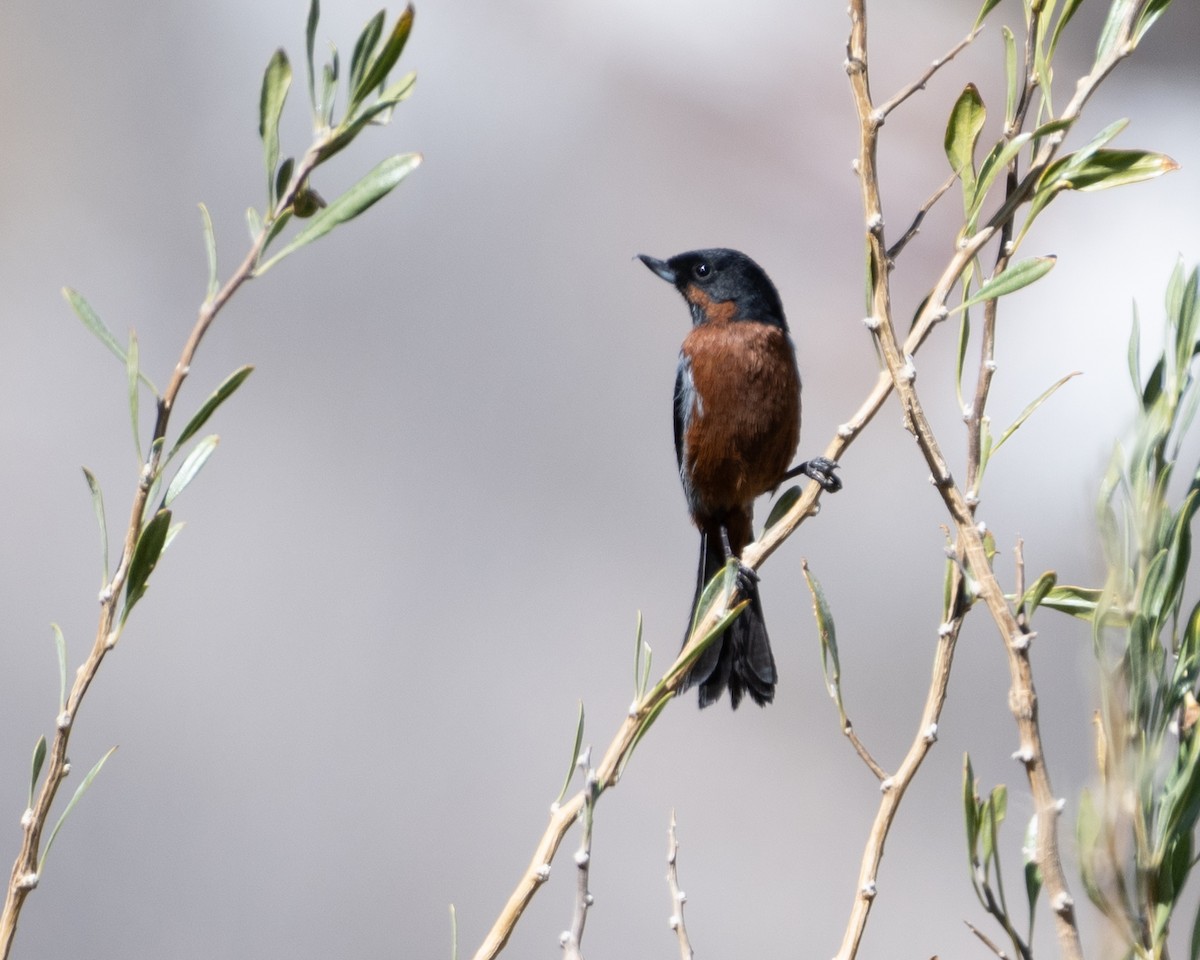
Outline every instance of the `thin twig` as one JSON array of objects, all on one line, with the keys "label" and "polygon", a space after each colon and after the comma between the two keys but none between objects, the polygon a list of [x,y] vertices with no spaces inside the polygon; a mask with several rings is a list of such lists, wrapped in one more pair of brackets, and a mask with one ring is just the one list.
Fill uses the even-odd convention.
[{"label": "thin twig", "polygon": [[992,941],[981,931],[969,922],[964,921],[969,930],[989,949],[1001,960],[1008,960],[1007,955]]},{"label": "thin twig", "polygon": [[842,732],[849,739],[857,754],[880,782],[888,778],[888,773],[878,764],[857,735],[848,717]]},{"label": "thin twig", "polygon": [[669,830],[668,867],[668,883],[672,904],[672,912],[670,918],[671,928],[675,931],[679,946],[681,960],[693,960],[694,955],[687,932],[684,916],[684,906],[686,902],[686,896],[679,886],[677,865],[678,847],[675,811],[672,809]]},{"label": "thin twig", "polygon": [[158,412],[148,456],[140,469],[118,568],[101,592],[101,607],[93,648],[77,671],[74,684],[56,724],[56,732],[47,756],[44,778],[36,800],[22,819],[23,842],[13,865],[0,924],[0,958],[8,958],[22,907],[29,893],[37,886],[41,841],[51,808],[68,771],[67,754],[71,732],[84,698],[107,653],[115,646],[121,631],[118,614],[135,547],[143,527],[142,518],[162,458],[170,416],[201,341],[218,314],[231,297],[251,277],[266,243],[270,224],[292,204],[299,189],[319,161],[318,145],[314,145],[297,166],[292,179],[241,265],[212,299],[204,302],[167,387],[158,402]]},{"label": "thin twig", "polygon": [[936,203],[950,188],[957,180],[960,174],[952,173],[947,178],[931,195],[919,209],[908,229],[900,239],[888,249],[886,254],[888,263],[892,265],[909,241],[916,236],[925,217]]},{"label": "thin twig", "polygon": [[[871,326],[904,409],[906,427],[913,433],[932,472],[932,478],[956,526],[963,555],[1003,639],[1012,678],[1010,702],[1021,735],[1019,756],[1024,762],[1039,818],[1038,861],[1054,913],[1061,948],[1067,960],[1080,960],[1082,952],[1071,899],[1058,848],[1057,821],[1059,810],[1046,767],[1037,715],[1037,704],[1028,652],[1028,638],[1018,626],[990,566],[982,537],[969,507],[955,483],[916,392],[913,359],[902,354],[893,325],[876,157],[880,119],[870,99],[867,60],[867,30],[865,0],[851,0],[851,28],[849,46],[850,80],[860,124],[859,171],[873,281]],[[842,960],[852,958],[858,943],[843,944]]]},{"label": "thin twig", "polygon": [[924,89],[929,81],[936,73],[976,39],[984,25],[980,23],[964,38],[957,43],[942,57],[933,61],[929,67],[921,77],[901,90],[876,110],[881,124],[890,113],[911,96]]},{"label": "thin twig", "polygon": [[598,792],[595,771],[590,767],[591,749],[589,746],[577,761],[584,774],[585,781],[584,788],[583,827],[580,847],[576,854],[575,861],[577,869],[577,890],[570,929],[562,934],[560,941],[566,960],[583,960],[581,944],[588,911],[593,901],[589,886],[592,835],[595,802]]}]

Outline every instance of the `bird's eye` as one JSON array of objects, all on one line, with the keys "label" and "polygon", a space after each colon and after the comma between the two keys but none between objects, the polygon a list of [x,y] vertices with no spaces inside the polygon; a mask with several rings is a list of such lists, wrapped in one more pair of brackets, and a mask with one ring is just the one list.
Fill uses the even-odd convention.
[{"label": "bird's eye", "polygon": [[698,280],[703,280],[709,277],[712,272],[712,268],[710,264],[702,260],[693,267],[693,274]]}]

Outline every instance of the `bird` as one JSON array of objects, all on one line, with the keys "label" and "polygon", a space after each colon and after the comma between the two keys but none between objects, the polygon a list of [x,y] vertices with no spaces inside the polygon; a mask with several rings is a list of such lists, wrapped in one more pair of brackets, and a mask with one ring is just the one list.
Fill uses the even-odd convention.
[{"label": "bird", "polygon": [[701,709],[719,701],[726,688],[735,710],[745,695],[761,707],[773,701],[778,674],[763,615],[756,572],[740,562],[742,551],[752,540],[753,502],[758,496],[773,491],[786,479],[803,474],[817,481],[827,493],[841,489],[837,463],[821,456],[788,469],[799,443],[801,416],[801,383],[795,352],[779,293],[763,268],[742,252],[725,248],[693,250],[662,260],[639,253],[638,258],[656,275],[674,286],[689,306],[693,326],[681,344],[674,389],[674,434],[676,458],[686,503],[701,540],[693,613],[707,583],[732,558],[738,558],[738,590],[748,602],[741,613],[692,665],[680,691],[698,685]]}]

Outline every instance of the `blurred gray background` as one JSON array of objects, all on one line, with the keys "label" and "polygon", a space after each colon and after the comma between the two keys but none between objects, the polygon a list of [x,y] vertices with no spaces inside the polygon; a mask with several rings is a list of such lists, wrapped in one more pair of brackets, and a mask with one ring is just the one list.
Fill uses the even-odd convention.
[{"label": "blurred gray background", "polygon": [[[458,909],[460,955],[470,956],[528,862],[567,764],[579,699],[587,705],[587,740],[603,750],[631,701],[634,623],[640,609],[659,669],[675,654],[691,593],[696,545],[675,476],[669,408],[676,352],[689,323],[682,301],[631,257],[719,244],[745,249],[772,273],[790,315],[805,381],[804,457],[821,450],[875,381],[876,358],[863,324],[861,213],[851,166],[857,132],[842,62],[848,22],[842,3],[424,0],[403,65],[420,73],[413,98],[322,173],[315,186],[331,198],[387,153],[422,150],[426,163],[386,202],[241,292],[205,342],[180,405],[188,412],[240,363],[258,370],[212,423],[223,444],[176,513],[188,522],[80,713],[71,755],[80,774],[113,743],[121,746],[65,828],[21,921],[18,957],[449,957],[449,903]],[[63,625],[73,670],[91,642],[101,571],[83,464],[101,479],[114,529],[124,522],[136,474],[121,367],[73,318],[58,289],[78,287],[120,336],[136,327],[146,372],[163,385],[194,318],[206,275],[196,202],[212,209],[225,275],[245,253],[244,208],[264,202],[256,113],[261,72],[275,46],[286,46],[299,70],[284,128],[285,151],[308,144],[302,70],[305,0],[207,4],[9,0],[0,16],[0,78],[6,126],[0,196],[0,488],[5,520],[0,546],[0,852],[15,855],[33,743],[52,730],[58,688],[50,621]],[[843,462],[846,488],[764,567],[764,595],[782,679],[771,710],[672,704],[598,811],[587,957],[674,957],[664,865],[669,814],[676,809],[691,936],[700,956],[832,955],[840,941],[878,789],[842,737],[825,691],[801,559],[823,580],[838,624],[848,711],[876,757],[893,769],[915,732],[940,615],[944,515],[893,400]],[[992,462],[979,515],[996,534],[1004,583],[1021,534],[1031,574],[1053,567],[1067,583],[1102,577],[1090,518],[1099,475],[1130,411],[1124,353],[1134,299],[1153,338],[1174,258],[1200,259],[1199,7],[1181,0],[1093,101],[1075,143],[1121,116],[1134,118],[1116,145],[1167,151],[1184,169],[1150,184],[1058,201],[1023,250],[1060,256],[1055,272],[1002,306],[992,417],[1000,430],[1059,375],[1082,370]],[[888,848],[863,957],[983,956],[963,919],[994,932],[969,890],[958,790],[965,749],[985,786],[1010,784],[1009,892],[1019,890],[1019,841],[1031,808],[1014,750],[1003,652],[982,610],[964,635],[938,744],[906,800]],[[881,157],[888,228],[894,239],[947,171],[941,144],[946,113],[967,79],[1002,113],[1000,24],[1020,19],[1019,4],[1005,2],[973,48],[886,123]],[[1034,653],[1052,776],[1071,813],[1090,774],[1091,654],[1086,630],[1045,613]],[[873,90],[884,98],[968,31],[975,3],[874,3]],[[905,324],[951,248],[958,191],[950,193],[895,270],[897,321]],[[574,835],[509,948],[512,956],[556,956],[573,897]],[[953,329],[947,326],[918,357],[922,394],[961,473],[963,433],[953,394]],[[1103,5],[1087,4],[1063,44],[1057,96],[1064,103],[1095,42]],[[319,33],[348,53],[372,5],[327,0]],[[1087,945],[1103,941],[1085,909]]]}]

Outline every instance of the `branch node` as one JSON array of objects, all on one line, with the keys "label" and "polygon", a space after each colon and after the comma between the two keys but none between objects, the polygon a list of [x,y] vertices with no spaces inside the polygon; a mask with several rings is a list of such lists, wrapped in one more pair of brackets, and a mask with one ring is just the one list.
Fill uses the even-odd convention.
[{"label": "branch node", "polygon": [[23,829],[27,829],[34,821],[34,812],[31,807],[27,807],[20,819],[20,824]]},{"label": "branch node", "polygon": [[580,849],[575,853],[575,862],[577,866],[582,867],[587,866],[590,860],[590,855],[586,850]]},{"label": "branch node", "polygon": [[864,325],[873,333],[879,330],[882,321],[876,316],[869,316],[863,319]]},{"label": "branch node", "polygon": [[548,863],[544,863],[540,865],[535,873],[535,879],[539,884],[544,882],[549,879],[551,871],[551,865]]},{"label": "branch node", "polygon": [[894,787],[895,783],[894,778],[889,776],[884,778],[880,783],[880,793],[887,793]]},{"label": "branch node", "polygon": [[866,226],[869,232],[878,235],[882,230],[884,225],[884,221],[881,213],[875,212],[866,220]]},{"label": "branch node", "polygon": [[1014,635],[1011,641],[1011,645],[1014,650],[1021,651],[1027,650],[1031,642],[1037,635],[1036,631],[1021,631]]},{"label": "branch node", "polygon": [[1033,763],[1034,759],[1034,753],[1032,749],[1028,747],[1022,747],[1012,753],[1012,759],[1016,760],[1027,766]]},{"label": "branch node", "polygon": [[1058,798],[1055,800],[1054,807],[1056,813],[1061,813],[1065,810],[1067,802],[1065,798]]},{"label": "branch node", "polygon": [[27,891],[36,888],[40,879],[39,874],[35,871],[31,871],[20,876],[16,882],[17,888]]},{"label": "branch node", "polygon": [[949,317],[949,309],[944,303],[932,314],[932,320],[934,323],[943,321]]},{"label": "branch node", "polygon": [[931,745],[937,741],[937,736],[938,726],[936,722],[929,725],[923,735],[924,742]]},{"label": "branch node", "polygon": [[110,602],[114,595],[113,589],[111,584],[107,584],[100,592],[98,596],[98,600],[102,605]]},{"label": "branch node", "polygon": [[841,439],[850,439],[855,435],[856,431],[855,427],[848,423],[843,423],[837,427],[837,436]]},{"label": "branch node", "polygon": [[60,730],[68,730],[71,726],[73,717],[69,711],[63,711],[56,719],[56,727]]},{"label": "branch node", "polygon": [[901,369],[899,375],[907,382],[911,383],[915,381],[916,377],[915,360],[912,354],[905,354],[905,364]]},{"label": "branch node", "polygon": [[1052,908],[1054,912],[1062,916],[1068,915],[1073,911],[1074,901],[1070,894],[1065,890],[1060,892],[1052,899]]},{"label": "branch node", "polygon": [[860,890],[860,894],[864,900],[873,900],[877,893],[877,886],[875,880],[869,880],[864,884]]}]

